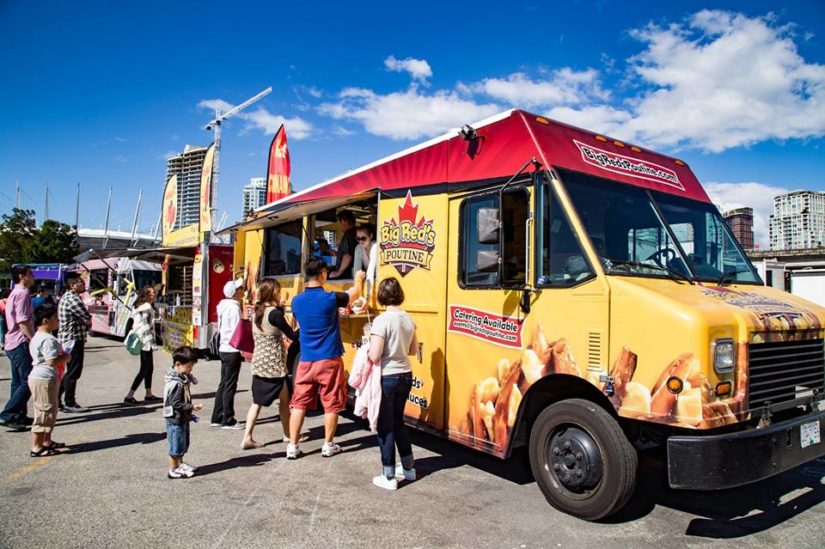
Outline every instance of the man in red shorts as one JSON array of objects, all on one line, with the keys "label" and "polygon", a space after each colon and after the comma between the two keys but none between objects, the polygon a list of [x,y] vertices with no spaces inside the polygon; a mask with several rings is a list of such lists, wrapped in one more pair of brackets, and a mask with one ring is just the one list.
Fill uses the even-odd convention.
[{"label": "man in red shorts", "polygon": [[291,401],[290,440],[286,452],[287,459],[297,459],[301,454],[298,441],[307,410],[313,409],[319,395],[324,411],[325,440],[321,453],[323,457],[330,457],[341,452],[341,448],[333,440],[338,421],[338,414],[346,407],[347,389],[342,357],[344,350],[340,333],[338,309],[352,304],[360,295],[365,273],[357,273],[354,287],[345,292],[326,292],[323,287],[328,277],[328,267],[322,258],[312,258],[307,261],[305,290],[292,300],[292,311],[299,324],[300,362],[294,374],[294,389]]}]

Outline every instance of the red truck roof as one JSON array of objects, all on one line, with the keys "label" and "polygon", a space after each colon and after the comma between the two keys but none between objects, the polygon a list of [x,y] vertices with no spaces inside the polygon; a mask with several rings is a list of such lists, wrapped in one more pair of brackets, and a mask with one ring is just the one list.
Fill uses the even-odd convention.
[{"label": "red truck roof", "polygon": [[447,191],[454,186],[465,187],[511,177],[531,158],[535,157],[542,165],[578,171],[624,183],[706,202],[710,199],[688,166],[680,160],[520,110],[510,110],[473,125],[478,135],[476,141],[466,141],[454,131],[286,197],[265,206],[258,211],[275,211],[304,202],[359,195],[376,190],[392,193],[418,189],[421,194]]}]

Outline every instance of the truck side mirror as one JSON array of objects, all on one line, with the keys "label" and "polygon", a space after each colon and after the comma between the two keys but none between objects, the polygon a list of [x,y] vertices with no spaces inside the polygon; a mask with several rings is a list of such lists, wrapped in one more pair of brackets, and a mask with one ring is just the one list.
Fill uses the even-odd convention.
[{"label": "truck side mirror", "polygon": [[499,208],[479,208],[477,215],[477,238],[479,243],[484,244],[495,244],[499,243],[500,231],[499,212]]},{"label": "truck side mirror", "polygon": [[476,261],[476,272],[498,272],[500,259],[500,255],[498,251],[494,250],[482,250],[477,252]]}]

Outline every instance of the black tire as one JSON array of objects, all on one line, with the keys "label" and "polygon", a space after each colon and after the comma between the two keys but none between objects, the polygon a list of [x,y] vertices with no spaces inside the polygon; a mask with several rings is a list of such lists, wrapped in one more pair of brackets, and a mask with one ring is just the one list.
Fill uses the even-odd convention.
[{"label": "black tire", "polygon": [[543,410],[532,426],[529,443],[529,456],[533,476],[546,499],[553,507],[571,515],[591,521],[606,517],[620,510],[630,498],[635,488],[638,460],[637,453],[614,418],[600,406],[584,399],[570,399],[556,403]]}]

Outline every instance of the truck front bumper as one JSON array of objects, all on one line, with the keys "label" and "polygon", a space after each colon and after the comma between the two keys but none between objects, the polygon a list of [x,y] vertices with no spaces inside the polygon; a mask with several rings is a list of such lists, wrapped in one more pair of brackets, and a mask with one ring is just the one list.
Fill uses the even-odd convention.
[{"label": "truck front bumper", "polygon": [[[674,436],[667,439],[669,485],[674,489],[713,490],[736,487],[770,477],[825,455],[825,440],[821,439],[825,431],[825,411],[819,411],[763,428],[710,436]],[[819,422],[820,441],[803,448],[801,432],[802,425]]]}]

